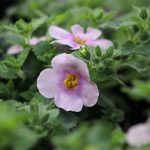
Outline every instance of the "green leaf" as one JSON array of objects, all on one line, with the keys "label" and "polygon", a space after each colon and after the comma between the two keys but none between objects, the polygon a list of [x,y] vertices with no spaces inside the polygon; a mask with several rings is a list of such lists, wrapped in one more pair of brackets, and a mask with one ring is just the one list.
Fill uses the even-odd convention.
[{"label": "green leaf", "polygon": [[51,58],[53,57],[56,52],[56,51],[52,45],[50,44],[48,43],[50,42],[45,41],[44,42],[40,42],[36,45],[33,47],[33,51],[37,58],[37,59],[46,63],[49,63]]},{"label": "green leaf", "polygon": [[21,67],[23,64],[26,60],[29,54],[30,48],[31,47],[28,47],[24,48],[24,49],[19,55],[17,59]]},{"label": "green leaf", "polygon": [[14,56],[10,56],[5,59],[6,60],[0,61],[0,77],[7,79],[14,79],[20,76],[18,75],[20,74],[18,74],[20,70],[20,65],[16,58],[12,57]]},{"label": "green leaf", "polygon": [[140,101],[144,99],[145,100],[149,102],[150,102],[150,82],[145,82],[137,80],[136,79],[133,83],[133,87],[132,88],[124,87],[123,90],[124,92],[128,94],[128,95],[132,97],[132,99],[134,99],[138,101]]},{"label": "green leaf", "polygon": [[47,17],[46,16],[38,19],[32,19],[31,23],[30,23],[32,27],[32,32],[33,32],[47,21]]}]

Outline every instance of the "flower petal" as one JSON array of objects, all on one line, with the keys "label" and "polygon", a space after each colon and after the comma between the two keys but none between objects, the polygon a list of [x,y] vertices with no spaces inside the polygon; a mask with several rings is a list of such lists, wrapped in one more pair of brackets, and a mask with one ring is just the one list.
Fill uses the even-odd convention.
[{"label": "flower petal", "polygon": [[107,49],[111,46],[113,46],[113,43],[109,40],[105,39],[101,39],[99,40],[94,41],[89,45],[94,46],[98,46],[102,48],[103,49]]},{"label": "flower petal", "polygon": [[58,78],[56,71],[53,69],[46,69],[42,71],[39,76],[37,80],[37,86],[40,93],[47,98],[53,98],[55,96],[57,88],[57,84]]},{"label": "flower petal", "polygon": [[81,48],[79,47],[84,47],[84,45],[82,46],[78,44],[76,44],[76,46],[75,44],[73,48],[72,46],[72,50],[77,50]]},{"label": "flower petal", "polygon": [[59,27],[55,26],[50,26],[49,29],[49,33],[53,38],[58,39],[64,39],[70,37],[71,33],[70,33],[67,31]]},{"label": "flower petal", "polygon": [[[68,45],[69,46],[73,49],[78,48],[77,46],[79,45],[73,41],[69,39],[63,39],[61,40],[56,40],[51,43],[56,43],[54,42],[59,43],[64,45]],[[80,49],[80,46],[79,47]]]},{"label": "flower petal", "polygon": [[84,30],[80,25],[76,24],[72,26],[71,29],[72,32],[74,36],[79,35],[83,35],[84,34]]},{"label": "flower petal", "polygon": [[7,51],[7,54],[14,55],[20,53],[23,49],[23,47],[19,45],[14,45],[10,47],[9,47]]},{"label": "flower petal", "polygon": [[127,133],[127,138],[126,136],[128,143],[132,146],[142,146],[148,144],[150,144],[150,126],[149,128],[148,124],[144,123],[136,125],[132,127],[131,127]]},{"label": "flower petal", "polygon": [[43,41],[47,38],[44,36],[39,38],[35,37],[31,38],[29,42],[30,45],[35,45],[39,42]]},{"label": "flower petal", "polygon": [[89,77],[89,73],[86,63],[79,59],[75,57],[70,54],[66,54],[65,53],[58,55],[53,58],[51,63],[53,68],[55,69],[62,70],[68,70],[68,71],[72,70],[72,69],[78,73],[83,77]]},{"label": "flower petal", "polygon": [[80,96],[83,102],[84,106],[90,107],[91,106],[95,105],[98,100],[99,92],[99,91],[96,84],[90,81],[85,80],[82,84],[83,84],[82,91],[81,89],[81,94]]},{"label": "flower petal", "polygon": [[89,27],[87,30],[86,36],[88,39],[95,40],[99,37],[102,33],[100,30]]},{"label": "flower petal", "polygon": [[78,96],[67,93],[61,92],[59,92],[56,96],[54,100],[57,107],[61,108],[67,111],[73,111],[78,112],[82,110],[83,104],[82,100],[78,97]]}]

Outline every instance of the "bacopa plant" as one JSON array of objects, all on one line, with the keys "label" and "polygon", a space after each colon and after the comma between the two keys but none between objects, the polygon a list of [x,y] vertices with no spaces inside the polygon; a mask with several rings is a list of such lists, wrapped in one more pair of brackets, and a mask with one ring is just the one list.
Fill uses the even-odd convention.
[{"label": "bacopa plant", "polygon": [[107,1],[97,0],[93,1],[87,0],[30,0],[24,0],[10,6],[5,11],[0,21],[0,150],[104,150],[150,150],[150,59],[150,2],[137,0],[132,2],[129,0],[123,1],[117,0]]}]

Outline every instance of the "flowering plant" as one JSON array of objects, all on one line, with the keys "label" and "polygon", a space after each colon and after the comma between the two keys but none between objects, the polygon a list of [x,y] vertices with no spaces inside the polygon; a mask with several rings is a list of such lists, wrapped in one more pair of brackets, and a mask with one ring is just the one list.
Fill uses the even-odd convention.
[{"label": "flowering plant", "polygon": [[73,49],[79,49],[81,45],[82,46],[88,45],[89,46],[99,46],[103,49],[106,49],[113,45],[111,41],[105,39],[97,40],[97,39],[102,33],[101,31],[90,27],[87,29],[87,33],[84,33],[84,29],[79,25],[74,25],[71,27],[72,33],[70,33],[67,31],[63,29],[56,26],[51,26],[49,29],[49,34],[54,38],[58,40],[52,42],[56,42],[70,46]]},{"label": "flowering plant", "polygon": [[108,0],[104,1],[98,0],[93,1],[89,0],[25,0],[7,9],[0,22],[0,150],[106,150],[150,150],[150,123],[149,119],[150,107],[150,24],[150,9],[143,7],[150,5],[150,2],[137,0],[133,1]]}]

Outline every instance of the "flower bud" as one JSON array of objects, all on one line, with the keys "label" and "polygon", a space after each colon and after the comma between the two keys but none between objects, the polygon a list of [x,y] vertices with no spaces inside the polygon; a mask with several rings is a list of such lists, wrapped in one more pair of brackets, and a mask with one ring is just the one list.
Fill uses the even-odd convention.
[{"label": "flower bud", "polygon": [[43,123],[47,121],[49,117],[49,114],[47,113],[45,114],[44,114],[41,120],[42,123],[43,121]]},{"label": "flower bud", "polygon": [[133,25],[132,28],[135,33],[139,32],[140,29],[139,28],[137,25]]},{"label": "flower bud", "polygon": [[30,105],[30,111],[33,112],[38,112],[39,110],[38,106],[36,104],[32,103]]},{"label": "flower bud", "polygon": [[95,55],[99,57],[101,56],[102,52],[99,46],[98,45],[95,49]]},{"label": "flower bud", "polygon": [[103,18],[104,15],[103,12],[100,12],[97,18],[98,20],[99,18],[99,20]]},{"label": "flower bud", "polygon": [[78,50],[78,55],[83,58],[89,60],[90,59],[90,55],[89,48],[87,47],[81,47],[79,51]]},{"label": "flower bud", "polygon": [[140,35],[140,40],[142,43],[146,43],[149,39],[149,34],[148,33],[144,33]]},{"label": "flower bud", "polygon": [[95,64],[98,64],[100,60],[98,58],[94,58],[93,61]]},{"label": "flower bud", "polygon": [[146,20],[148,17],[148,13],[146,9],[144,8],[142,8],[139,13],[140,18],[143,18],[141,19]]},{"label": "flower bud", "polygon": [[111,46],[107,49],[106,54],[106,56],[109,57],[113,56],[113,47]]}]

